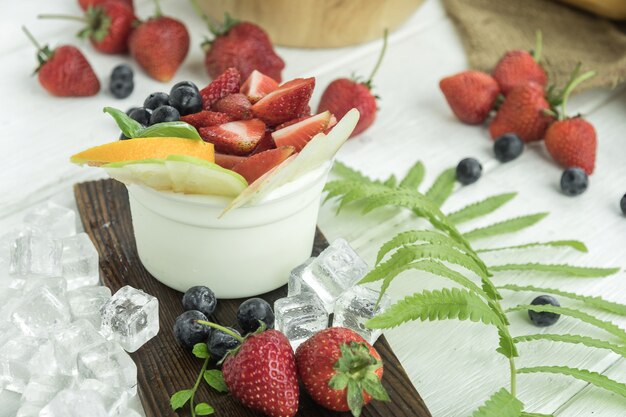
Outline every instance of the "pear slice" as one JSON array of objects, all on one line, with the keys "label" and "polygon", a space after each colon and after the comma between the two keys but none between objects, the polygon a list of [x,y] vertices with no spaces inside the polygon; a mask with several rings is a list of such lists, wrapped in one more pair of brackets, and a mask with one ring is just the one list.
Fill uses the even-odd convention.
[{"label": "pear slice", "polygon": [[171,190],[172,184],[169,173],[166,167],[163,159],[146,159],[144,160],[116,162],[104,165],[103,167],[108,174],[113,178],[125,184],[142,184],[158,190]]},{"label": "pear slice", "polygon": [[197,158],[181,155],[171,155],[165,159],[165,165],[169,173],[172,183],[172,189],[177,192],[189,194],[215,195],[229,197],[235,197],[241,193],[248,185],[247,181],[240,175],[233,171],[225,169],[213,163]]},{"label": "pear slice", "polygon": [[273,190],[319,167],[323,164],[333,159],[335,155],[352,133],[359,119],[360,115],[357,109],[351,109],[332,129],[327,135],[321,133],[317,135],[304,147],[300,153],[289,158],[282,163],[259,178],[234,199],[225,209],[220,216],[222,216],[231,210],[252,203],[257,202],[268,195]]}]

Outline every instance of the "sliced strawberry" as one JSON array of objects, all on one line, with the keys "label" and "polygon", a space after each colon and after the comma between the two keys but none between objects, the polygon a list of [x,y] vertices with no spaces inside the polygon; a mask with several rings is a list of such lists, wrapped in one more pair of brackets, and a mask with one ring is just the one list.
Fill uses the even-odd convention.
[{"label": "sliced strawberry", "polygon": [[241,80],[241,76],[238,70],[234,68],[229,68],[200,91],[203,103],[203,109],[210,110],[212,105],[227,95],[240,92],[239,91]]},{"label": "sliced strawberry", "polygon": [[283,146],[276,149],[267,150],[251,156],[232,168],[232,170],[243,176],[248,182],[250,184],[267,172],[284,161],[296,151],[293,146]]},{"label": "sliced strawberry", "polygon": [[246,159],[246,157],[242,156],[230,155],[218,153],[215,153],[215,163],[220,166],[227,169],[231,169],[232,168]]},{"label": "sliced strawberry", "polygon": [[234,120],[233,118],[226,114],[217,112],[209,111],[204,110],[197,113],[187,115],[181,117],[181,121],[185,122],[193,126],[197,129],[204,127],[213,126],[222,124],[230,122]]},{"label": "sliced strawberry", "polygon": [[252,118],[251,104],[246,95],[239,93],[231,94],[221,99],[213,105],[213,108],[219,112],[224,113],[230,116],[235,120],[247,120]]},{"label": "sliced strawberry", "polygon": [[275,127],[275,131],[277,131],[307,119],[311,117],[311,115],[304,115],[291,120],[285,122]]},{"label": "sliced strawberry", "polygon": [[270,130],[266,130],[266,131],[262,139],[261,139],[252,153],[253,154],[257,154],[264,151],[271,149],[275,149],[277,147],[276,146],[272,137],[272,133]]},{"label": "sliced strawberry", "polygon": [[298,152],[303,149],[306,145],[315,135],[324,131],[328,127],[331,117],[329,110],[321,113],[285,127],[272,133],[272,137],[277,147],[288,146],[293,146],[296,150]]},{"label": "sliced strawberry", "polygon": [[254,70],[246,80],[241,87],[240,92],[246,95],[250,102],[255,103],[268,94],[279,88],[279,84],[272,78],[264,74],[257,70]]},{"label": "sliced strawberry", "polygon": [[271,126],[275,126],[302,115],[305,111],[312,94],[315,83],[315,78],[298,78],[285,83],[276,90],[268,94],[252,106],[252,110],[254,115]]},{"label": "sliced strawberry", "polygon": [[214,144],[216,152],[224,153],[234,155],[245,155],[250,153],[257,145],[265,133],[265,125],[260,119],[251,119],[251,120],[231,122],[216,126],[200,128],[199,132],[202,138],[206,141]]}]

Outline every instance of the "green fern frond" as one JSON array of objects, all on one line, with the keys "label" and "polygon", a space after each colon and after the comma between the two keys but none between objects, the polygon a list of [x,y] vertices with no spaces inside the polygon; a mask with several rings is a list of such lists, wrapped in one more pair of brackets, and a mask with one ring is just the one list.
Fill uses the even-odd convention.
[{"label": "green fern frond", "polygon": [[488,269],[493,272],[506,271],[529,271],[551,273],[567,276],[587,278],[605,277],[617,273],[620,268],[605,268],[585,267],[575,266],[564,264],[551,264],[530,263],[526,264],[511,264],[491,266]]},{"label": "green fern frond", "polygon": [[529,215],[523,216],[510,219],[487,226],[475,229],[472,230],[463,234],[465,238],[470,240],[490,237],[519,231],[534,225],[546,217],[550,213],[538,213]]},{"label": "green fern frond", "polygon": [[385,279],[389,275],[393,273],[398,274],[397,270],[402,271],[405,266],[414,261],[417,258],[413,252],[401,250],[394,252],[388,260],[379,264],[365,275],[358,283],[362,284],[374,282]]},{"label": "green fern frond", "polygon": [[478,263],[472,256],[445,245],[433,244],[418,244],[416,245],[410,245],[399,248],[397,252],[404,251],[412,252],[415,255],[415,259],[433,259],[453,263],[473,272],[480,277],[489,276],[483,264]]},{"label": "green fern frond", "polygon": [[397,183],[397,179],[396,178],[393,174],[389,176],[388,179],[383,182],[383,184],[384,186],[393,188],[396,187]]},{"label": "green fern frond", "polygon": [[517,370],[517,374],[540,373],[546,373],[567,375],[612,392],[626,398],[626,384],[618,382],[598,373],[582,369],[579,369],[562,366],[538,366],[534,367],[522,368]]},{"label": "green fern frond", "polygon": [[498,318],[490,308],[479,296],[464,289],[452,288],[447,289],[428,291],[414,294],[399,301],[384,312],[369,320],[365,325],[370,328],[384,329],[398,326],[405,322],[416,320],[429,321],[450,319],[469,320],[486,324],[500,324]]},{"label": "green fern frond", "polygon": [[511,284],[499,286],[496,288],[514,291],[523,291],[543,293],[557,295],[582,302],[589,306],[610,312],[616,314],[626,316],[626,305],[609,301],[597,296],[586,296],[560,290],[556,289],[531,286],[522,286]]},{"label": "green fern frond", "polygon": [[467,247],[444,234],[440,232],[432,230],[412,230],[405,232],[399,233],[390,240],[383,244],[377,255],[376,264],[380,263],[388,253],[397,248],[414,243],[419,241],[433,244],[448,245],[464,252],[467,252]]},{"label": "green fern frond", "polygon": [[515,197],[518,193],[507,193],[503,194],[492,196],[484,200],[470,204],[448,215],[449,220],[455,224],[459,224],[471,220],[484,216],[491,213],[507,203]]},{"label": "green fern frond", "polygon": [[413,165],[405,176],[400,183],[398,187],[411,189],[416,190],[421,184],[423,180],[425,173],[425,168],[422,162],[419,161]]},{"label": "green fern frond", "polygon": [[526,412],[522,412],[520,416],[521,417],[554,417],[554,416],[550,414],[532,413]]},{"label": "green fern frond", "polygon": [[487,401],[472,414],[472,417],[520,417],[523,409],[523,404],[503,387],[502,389],[493,394]]},{"label": "green fern frond", "polygon": [[529,248],[536,247],[568,247],[581,252],[587,253],[588,249],[584,243],[580,241],[574,240],[556,240],[558,241],[539,242],[535,242],[526,244],[493,248],[488,248],[480,249],[476,250],[477,253],[481,253],[497,251],[512,250],[516,250]]},{"label": "green fern frond", "polygon": [[533,334],[531,335],[525,335],[514,337],[513,339],[515,343],[528,342],[540,340],[546,340],[550,341],[584,345],[588,347],[604,349],[610,350],[626,358],[626,346],[621,346],[602,340],[586,336],[566,334]]},{"label": "green fern frond", "polygon": [[347,180],[370,183],[375,183],[376,181],[368,177],[359,171],[346,165],[340,161],[336,160],[333,166],[333,172],[337,175]]},{"label": "green fern frond", "polygon": [[502,326],[499,326],[498,329],[499,343],[499,347],[495,350],[499,353],[508,358],[518,357],[519,355],[517,348],[513,339],[506,328]]},{"label": "green fern frond", "polygon": [[451,168],[442,172],[435,180],[432,186],[427,191],[425,195],[438,206],[441,206],[448,198],[452,194],[456,180],[455,168]]},{"label": "green fern frond", "polygon": [[622,342],[626,342],[626,331],[615,324],[611,322],[599,319],[588,313],[570,308],[553,306],[554,305],[519,305],[506,310],[507,314],[509,312],[530,310],[538,312],[549,312],[572,317],[604,330],[618,337]]}]

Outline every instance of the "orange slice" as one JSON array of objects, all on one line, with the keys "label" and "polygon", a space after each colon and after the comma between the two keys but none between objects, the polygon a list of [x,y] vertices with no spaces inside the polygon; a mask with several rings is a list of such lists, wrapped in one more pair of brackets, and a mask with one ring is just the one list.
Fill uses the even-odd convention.
[{"label": "orange slice", "polygon": [[213,144],[198,140],[191,140],[182,138],[166,137],[159,137],[155,138],[138,138],[113,142],[106,144],[93,147],[74,155],[70,158],[71,162],[78,164],[85,164],[93,166],[99,166],[103,164],[114,162],[138,160],[157,158],[166,158],[170,155],[184,155],[198,158],[213,163],[215,160],[214,148]]}]

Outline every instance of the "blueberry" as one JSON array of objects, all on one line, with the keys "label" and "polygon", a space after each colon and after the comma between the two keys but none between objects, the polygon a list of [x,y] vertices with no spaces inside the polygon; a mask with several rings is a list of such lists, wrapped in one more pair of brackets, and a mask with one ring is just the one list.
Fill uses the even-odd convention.
[{"label": "blueberry", "polygon": [[205,286],[195,286],[188,289],[185,293],[182,300],[184,310],[198,310],[208,317],[215,311],[217,301],[215,295],[212,290]]},{"label": "blueberry", "polygon": [[110,82],[109,89],[112,94],[115,98],[122,99],[128,97],[132,92],[134,88],[134,84],[132,80],[128,80],[112,79]]},{"label": "blueberry", "polygon": [[144,103],[144,107],[150,110],[154,110],[159,107],[166,105],[170,105],[170,98],[168,94],[161,92],[156,92],[151,94],[145,99]]},{"label": "blueberry", "polygon": [[128,116],[132,119],[138,122],[144,126],[146,126],[149,124],[151,115],[150,111],[143,107],[139,107],[133,109],[128,112]]},{"label": "blueberry", "polygon": [[[530,319],[532,323],[539,327],[545,327],[550,326],[554,324],[559,320],[560,314],[549,312],[537,312],[530,310],[528,312]],[[555,306],[560,307],[559,303],[554,297],[547,295],[542,295],[535,298],[531,303],[533,305],[551,305]]]},{"label": "blueberry", "polygon": [[498,137],[495,141],[494,146],[494,150],[496,158],[501,162],[508,162],[517,158],[522,152],[524,148],[524,143],[516,134],[512,133],[508,133]]},{"label": "blueberry", "polygon": [[139,107],[131,107],[126,111],[126,115],[130,115],[130,113],[134,110],[138,108]]},{"label": "blueberry", "polygon": [[129,81],[133,82],[133,71],[130,66],[124,64],[120,64],[115,67],[112,71],[110,78],[112,80]]},{"label": "blueberry", "polygon": [[157,123],[177,121],[180,120],[180,114],[177,109],[173,107],[168,105],[164,105],[159,107],[153,111],[150,118],[149,125],[153,125]]},{"label": "blueberry", "polygon": [[174,89],[173,88],[170,94],[170,101],[172,106],[179,110],[180,114],[184,115],[196,113],[202,110],[202,97],[197,89],[187,85],[183,85]]},{"label": "blueberry", "polygon": [[468,185],[473,183],[477,181],[480,177],[482,173],[482,167],[480,163],[476,159],[472,158],[465,158],[458,163],[456,170],[456,177],[458,181],[464,185]]},{"label": "blueberry", "polygon": [[[207,343],[208,349],[212,359],[218,362],[225,356],[228,351],[233,349],[237,347],[240,343],[237,339],[219,330],[214,329],[211,333]],[[240,333],[230,327],[227,328],[237,334]]]},{"label": "blueberry", "polygon": [[197,91],[199,91],[197,85],[190,81],[182,81],[177,83],[171,88],[170,95],[171,95],[173,91],[180,87],[185,86],[191,87],[192,88]]},{"label": "blueberry", "polygon": [[263,321],[268,329],[274,328],[274,314],[269,303],[262,299],[258,298],[251,298],[240,304],[237,314],[237,320],[245,335],[258,329],[260,325],[259,321]]},{"label": "blueberry", "polygon": [[174,335],[177,342],[185,348],[192,349],[195,344],[205,342],[209,339],[211,332],[211,328],[207,326],[197,323],[196,320],[207,320],[207,317],[199,311],[191,310],[192,311],[187,311],[177,317],[173,329]]},{"label": "blueberry", "polygon": [[622,212],[626,215],[626,194],[621,198],[620,203],[620,207]]},{"label": "blueberry", "polygon": [[586,190],[588,186],[588,177],[584,170],[576,167],[572,168],[569,168],[564,171],[561,178],[560,185],[562,190],[566,195],[570,196],[574,196],[582,194]]}]

